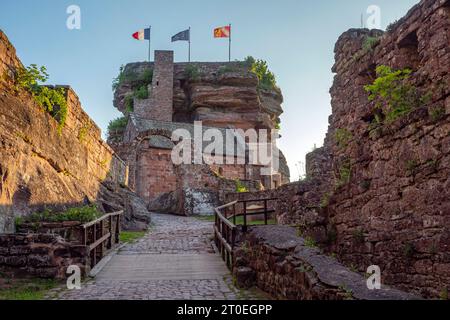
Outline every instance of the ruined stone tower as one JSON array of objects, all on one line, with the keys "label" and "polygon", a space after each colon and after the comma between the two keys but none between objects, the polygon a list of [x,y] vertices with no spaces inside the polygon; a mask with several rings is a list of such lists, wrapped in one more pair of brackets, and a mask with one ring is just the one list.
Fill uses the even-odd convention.
[{"label": "ruined stone tower", "polygon": [[172,122],[173,108],[173,85],[174,63],[174,55],[173,51],[163,51],[157,50],[155,53],[155,58],[153,76],[153,81],[149,88],[149,99],[138,101],[135,106],[135,113],[140,117],[144,119],[168,122]]}]

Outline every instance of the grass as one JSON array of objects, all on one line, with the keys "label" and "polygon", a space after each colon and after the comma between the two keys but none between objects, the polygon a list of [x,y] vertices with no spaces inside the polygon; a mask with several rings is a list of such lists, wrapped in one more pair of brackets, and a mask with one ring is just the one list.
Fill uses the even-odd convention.
[{"label": "grass", "polygon": [[215,222],[215,215],[209,215],[207,216],[195,216],[196,219],[201,221],[210,222]]},{"label": "grass", "polygon": [[145,236],[146,232],[144,231],[121,231],[119,239],[120,238],[120,243],[131,243],[136,241]]},{"label": "grass", "polygon": [[56,280],[38,279],[18,279],[4,278],[0,275],[0,300],[42,300],[45,296],[48,291],[58,286],[59,284]]}]

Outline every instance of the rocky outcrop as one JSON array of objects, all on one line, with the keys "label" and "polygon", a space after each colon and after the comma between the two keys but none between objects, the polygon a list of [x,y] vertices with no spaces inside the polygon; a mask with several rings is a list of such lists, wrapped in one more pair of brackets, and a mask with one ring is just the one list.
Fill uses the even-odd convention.
[{"label": "rocky outcrop", "polygon": [[[257,76],[249,71],[249,66],[244,62],[233,62],[229,63],[176,63],[174,67],[174,109],[173,121],[191,123],[195,120],[202,121],[205,126],[220,127],[233,127],[246,129],[251,128],[274,128],[283,111],[281,105],[283,98],[280,89],[267,90],[259,89]],[[135,79],[141,78],[145,71],[153,68],[153,63],[132,63],[125,66],[124,74],[131,75],[119,85],[115,92],[114,106],[123,112],[127,114],[126,96],[133,95],[133,89],[136,85]],[[135,99],[135,103],[143,102]]]},{"label": "rocky outcrop", "polygon": [[367,286],[367,279],[362,275],[351,271],[342,265],[334,258],[322,254],[320,250],[306,243],[304,239],[297,236],[294,228],[283,226],[263,226],[250,229],[242,240],[242,244],[236,249],[233,270],[238,285],[245,288],[255,285],[278,299],[299,300],[407,300],[418,299],[415,296],[384,286],[379,290],[369,290]]},{"label": "rocky outcrop", "polygon": [[[69,207],[97,203],[103,208],[101,204],[110,202],[107,198],[112,193],[102,193],[108,188],[104,185],[126,186],[128,179],[127,166],[101,138],[101,131],[83,110],[78,98],[72,89],[65,87],[68,110],[67,119],[62,131],[58,132],[58,122],[39,107],[29,93],[23,89],[15,90],[13,83],[14,72],[21,64],[17,57],[14,49],[5,35],[0,31],[0,193],[0,232],[14,232],[14,218],[45,209],[63,210]],[[133,204],[130,208],[138,207],[133,200]],[[115,209],[124,209],[116,205]],[[128,198],[133,198],[128,193]]]},{"label": "rocky outcrop", "polygon": [[[450,57],[449,36],[450,1],[423,0],[384,33],[378,30],[352,29],[340,36],[335,48],[336,62],[332,69],[336,74],[331,92],[332,113],[324,146],[307,156],[307,180],[283,187],[271,195],[278,197],[277,213],[279,222],[298,225],[302,234],[312,237],[327,250],[337,255],[340,261],[363,272],[371,265],[380,266],[384,283],[428,297],[445,297],[450,289],[450,219],[450,147]],[[409,101],[411,110],[388,122],[364,89],[376,79],[376,67],[382,65],[398,71],[407,68],[412,71],[408,83],[415,93],[415,98]]]}]

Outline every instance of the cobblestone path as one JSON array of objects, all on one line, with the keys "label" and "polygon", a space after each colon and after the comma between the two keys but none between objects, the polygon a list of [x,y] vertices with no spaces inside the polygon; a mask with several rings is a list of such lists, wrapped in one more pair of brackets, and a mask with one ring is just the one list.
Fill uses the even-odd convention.
[{"label": "cobblestone path", "polygon": [[175,300],[179,299],[196,300],[214,300],[218,299],[230,300],[264,298],[260,293],[238,290],[233,286],[230,274],[219,256],[215,253],[211,244],[213,224],[190,217],[181,217],[168,215],[154,214],[152,218],[153,226],[148,234],[137,242],[127,245],[120,250],[99,273],[96,278],[83,284],[81,290],[53,292],[48,297],[53,299],[86,300]]}]

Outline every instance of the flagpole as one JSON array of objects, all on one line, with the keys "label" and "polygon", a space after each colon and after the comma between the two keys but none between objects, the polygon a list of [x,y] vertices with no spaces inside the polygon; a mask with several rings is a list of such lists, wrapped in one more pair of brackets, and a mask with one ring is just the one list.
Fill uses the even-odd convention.
[{"label": "flagpole", "polygon": [[188,57],[188,62],[191,62],[191,27],[189,27],[189,42]]},{"label": "flagpole", "polygon": [[148,57],[148,61],[151,62],[151,26],[149,26],[149,48]]},{"label": "flagpole", "polygon": [[230,31],[229,38],[229,62],[231,62],[231,47],[232,35],[231,28],[231,24],[229,24]]}]

